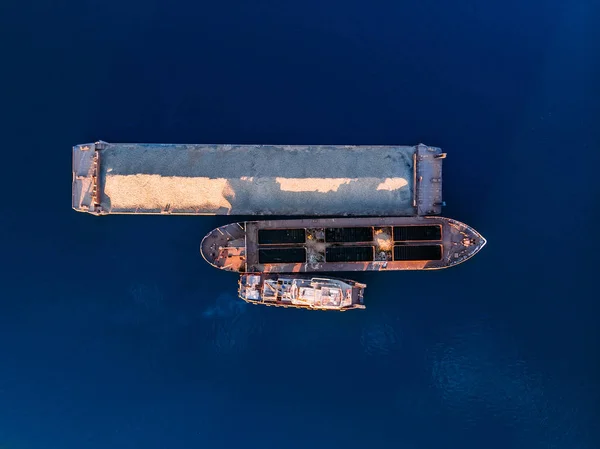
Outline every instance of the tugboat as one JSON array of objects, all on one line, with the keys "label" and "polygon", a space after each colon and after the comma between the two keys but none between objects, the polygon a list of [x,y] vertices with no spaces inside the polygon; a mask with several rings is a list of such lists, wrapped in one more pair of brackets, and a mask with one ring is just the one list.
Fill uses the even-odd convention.
[{"label": "tugboat", "polygon": [[238,294],[240,298],[249,303],[284,307],[301,308],[313,310],[333,310],[344,311],[354,309],[364,309],[363,296],[366,285],[350,280],[334,278],[316,277],[297,275],[284,275],[260,273],[245,273],[240,276]]}]

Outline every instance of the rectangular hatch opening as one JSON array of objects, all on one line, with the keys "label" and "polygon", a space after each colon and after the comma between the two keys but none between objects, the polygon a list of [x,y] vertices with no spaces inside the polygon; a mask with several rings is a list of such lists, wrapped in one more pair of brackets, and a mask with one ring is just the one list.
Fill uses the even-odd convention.
[{"label": "rectangular hatch opening", "polygon": [[288,248],[266,249],[258,249],[258,260],[260,264],[275,264],[279,263],[283,264],[288,263],[306,263],[306,253],[305,248],[299,247],[301,248]]},{"label": "rectangular hatch opening", "polygon": [[305,229],[258,229],[258,245],[277,244],[300,244],[305,243],[306,238],[305,233]]},{"label": "rectangular hatch opening", "polygon": [[326,250],[326,262],[369,262],[374,260],[374,246],[354,246],[352,247],[328,247]]},{"label": "rectangular hatch opening", "polygon": [[421,261],[442,260],[442,245],[411,246],[397,245],[394,248],[394,261]]},{"label": "rectangular hatch opening", "polygon": [[393,229],[394,241],[398,242],[407,241],[438,241],[442,239],[442,230],[441,225],[414,225],[410,226],[395,226]]}]

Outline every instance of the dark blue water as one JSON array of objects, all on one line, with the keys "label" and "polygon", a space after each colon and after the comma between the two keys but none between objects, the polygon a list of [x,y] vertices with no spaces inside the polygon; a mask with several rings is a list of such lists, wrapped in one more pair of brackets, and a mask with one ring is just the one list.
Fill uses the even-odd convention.
[{"label": "dark blue water", "polygon": [[[596,22],[600,9],[596,2],[378,2],[105,2],[84,0],[1,5],[3,121],[1,234],[4,257],[0,306],[0,447],[5,448],[353,448],[598,448],[599,397],[598,260],[600,105],[600,35]],[[423,142],[445,149],[445,214],[476,227],[490,242],[478,256],[461,266],[440,272],[363,274],[357,278],[367,283],[366,310],[339,314],[252,307],[235,300],[236,277],[210,268],[198,254],[199,239],[229,218],[90,216],[70,210],[70,146],[99,139],[120,142],[408,144]]]}]

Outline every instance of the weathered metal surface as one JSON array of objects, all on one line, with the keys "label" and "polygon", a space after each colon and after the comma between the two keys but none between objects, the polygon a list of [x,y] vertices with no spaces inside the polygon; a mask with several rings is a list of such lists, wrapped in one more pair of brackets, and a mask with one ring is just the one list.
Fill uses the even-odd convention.
[{"label": "weathered metal surface", "polygon": [[440,214],[442,205],[442,153],[439,148],[423,145],[409,146],[263,145],[213,145],[105,143],[99,142],[73,146],[72,206],[75,210],[97,214],[281,215],[312,216],[407,216]]},{"label": "weathered metal surface", "polygon": [[[253,221],[229,224],[215,229],[205,236],[201,244],[201,253],[207,262],[219,269],[238,272],[297,273],[311,272],[417,270],[441,269],[457,265],[471,258],[485,246],[486,239],[468,225],[455,220],[443,217],[355,217],[353,218],[327,218]],[[318,236],[328,227],[344,228],[349,227],[373,227],[373,239],[369,242],[328,242]],[[298,229],[305,228],[307,239],[302,243],[269,244],[263,245],[258,243],[258,234],[261,229]],[[306,252],[306,260],[300,263],[261,263],[259,259],[260,249],[303,248]],[[326,261],[326,253],[329,248],[355,248],[357,247],[371,247],[373,254],[372,260],[361,262],[332,262]],[[423,247],[440,247],[440,256],[438,260],[398,260],[395,256],[396,247],[413,252]],[[430,237],[411,233],[413,240],[395,238],[393,229],[397,226],[410,226],[441,227],[441,233],[432,233]]]}]

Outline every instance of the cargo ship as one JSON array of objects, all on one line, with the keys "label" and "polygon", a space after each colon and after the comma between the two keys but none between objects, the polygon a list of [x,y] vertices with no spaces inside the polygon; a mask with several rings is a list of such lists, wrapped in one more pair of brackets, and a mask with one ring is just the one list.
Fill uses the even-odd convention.
[{"label": "cargo ship", "polygon": [[314,277],[293,274],[287,275],[260,273],[245,273],[240,276],[238,294],[240,298],[249,303],[273,306],[299,308],[314,310],[333,310],[344,311],[354,309],[364,309],[363,296],[366,285],[350,280],[327,277]]},{"label": "cargo ship", "polygon": [[471,258],[482,249],[487,242],[475,229],[459,221],[443,217],[344,217],[340,218],[310,218],[238,222],[225,225],[213,230],[204,237],[200,246],[201,255],[212,266],[223,270],[246,273],[290,273],[356,271],[428,270],[448,268],[459,264]]}]

